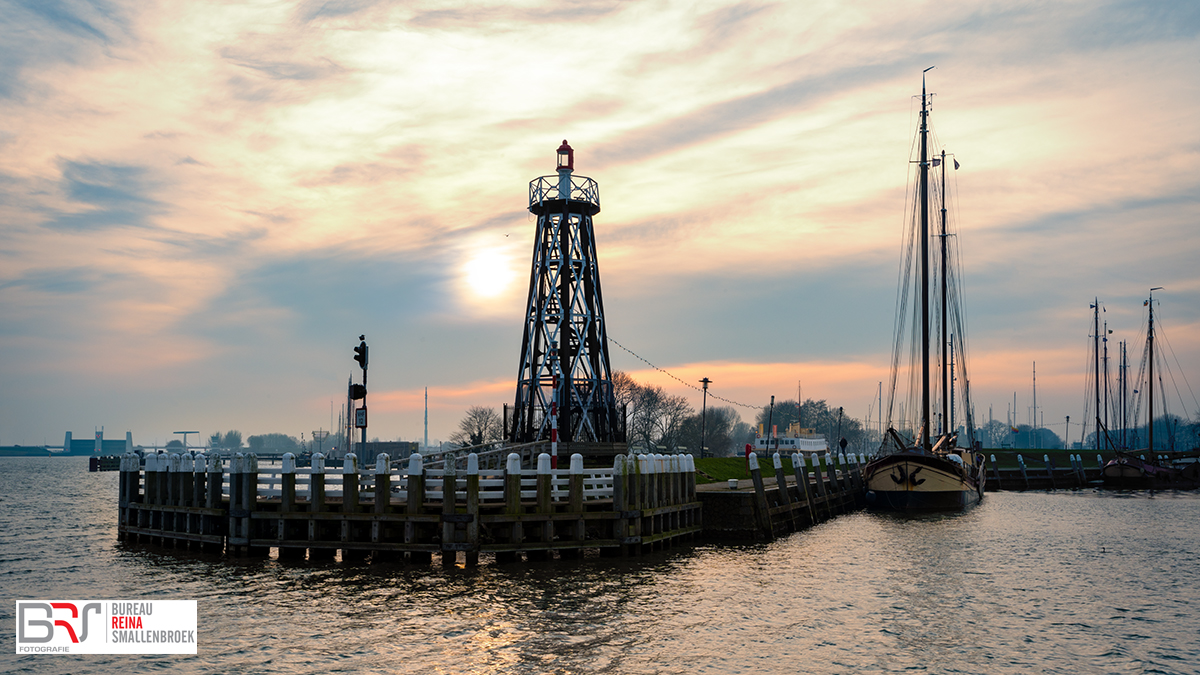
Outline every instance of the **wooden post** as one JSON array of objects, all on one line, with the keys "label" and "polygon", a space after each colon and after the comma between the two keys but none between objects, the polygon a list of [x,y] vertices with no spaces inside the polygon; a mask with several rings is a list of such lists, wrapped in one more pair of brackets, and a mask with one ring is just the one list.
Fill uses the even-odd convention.
[{"label": "wooden post", "polygon": [[772,525],[761,472],[757,456],[754,456],[750,464],[750,473],[755,492],[755,508],[756,522],[758,529],[768,541],[774,540]]},{"label": "wooden post", "polygon": [[[165,498],[162,503],[168,506],[179,506],[179,479],[181,459],[179,453],[173,453],[166,456],[167,461],[166,463]],[[168,529],[165,523],[163,529]]]},{"label": "wooden post", "polygon": [[[281,466],[281,495],[280,514],[288,514],[296,512],[296,474],[295,455],[290,452],[283,454]],[[277,529],[276,538],[279,542],[278,555],[280,560],[296,560],[305,558],[306,547],[284,546],[285,542],[292,541],[295,537],[295,528],[291,520],[282,517],[277,520]]]},{"label": "wooden post", "polygon": [[827,491],[821,466],[819,453],[814,452],[809,457],[809,461],[813,476],[815,480],[816,492],[816,501],[820,503],[820,510],[818,511],[822,519],[830,516],[830,510]]},{"label": "wooden post", "polygon": [[[625,540],[628,535],[628,521],[623,515],[628,511],[629,487],[628,476],[629,458],[621,454],[614,456],[613,473],[613,510],[616,516],[613,522],[613,538],[618,542],[619,546],[615,551],[622,555],[629,556],[629,547]],[[609,549],[601,549],[601,556],[609,554]]]},{"label": "wooden post", "polygon": [[780,501],[787,509],[788,517],[791,521],[793,531],[797,531],[800,529],[799,525],[796,521],[796,515],[792,507],[792,501],[787,487],[785,474],[782,465],[782,458],[780,452],[775,452],[772,457],[777,485],[780,495]]},{"label": "wooden post", "polygon": [[161,455],[157,464],[156,479],[157,494],[155,503],[161,505],[169,505],[169,490],[168,486],[169,482],[169,455]]},{"label": "wooden post", "polygon": [[[381,452],[376,454],[376,462],[374,470],[373,501],[373,511],[378,517],[391,512],[391,462],[390,457],[387,453]],[[384,520],[380,517],[371,521],[370,539],[372,543],[380,543],[389,539]],[[401,556],[398,552],[392,551],[376,550],[372,555],[373,560],[382,562],[398,560]]]},{"label": "wooden post", "polygon": [[1019,468],[1023,479],[1024,485],[1024,489],[1027,491],[1029,488],[1029,484],[1027,471],[1025,463],[1022,455],[1018,453],[1017,457]]},{"label": "wooden post", "polygon": [[231,457],[229,469],[229,499],[228,522],[228,544],[227,549],[229,555],[244,555],[248,543],[245,535],[241,530],[243,487],[242,489],[243,453],[236,453]]},{"label": "wooden post", "polygon": [[[553,477],[551,455],[547,453],[540,453],[537,458],[536,471],[536,512],[546,518],[539,523],[540,532],[538,538],[541,543],[548,545],[552,543],[554,538],[554,523],[550,517],[554,511],[552,499],[552,481]],[[545,560],[551,557],[550,551],[545,549],[530,550],[526,556],[532,560]]]},{"label": "wooden post", "polygon": [[155,453],[145,455],[143,469],[144,475],[143,480],[144,484],[142,501],[146,504],[155,504],[157,497],[157,471],[158,455]]},{"label": "wooden post", "polygon": [[831,492],[838,494],[844,490],[838,475],[837,456],[835,452],[830,451],[825,454],[825,465]]},{"label": "wooden post", "polygon": [[[319,452],[312,454],[310,468],[309,499],[309,513],[314,516],[326,512],[326,466],[324,454]],[[309,560],[332,560],[336,554],[336,549],[324,546],[316,547],[311,542],[324,542],[328,539],[326,535],[328,529],[324,521],[320,520],[316,517],[311,517],[308,521]]]},{"label": "wooden post", "polygon": [[[509,453],[506,464],[504,478],[505,514],[511,516],[520,516],[522,512],[521,497],[521,457],[516,453]],[[521,544],[524,539],[523,526],[519,519],[515,519],[511,522],[509,543],[515,546]],[[497,562],[516,562],[520,556],[516,551],[497,553]]]},{"label": "wooden post", "polygon": [[997,489],[1002,489],[1002,483],[998,469],[997,460],[995,454],[990,454],[990,460],[993,478],[996,482]]},{"label": "wooden post", "polygon": [[470,547],[465,554],[465,565],[469,568],[477,567],[479,559],[479,523],[480,513],[479,502],[480,476],[479,459],[477,453],[469,453],[467,459],[466,496],[466,507],[468,519],[466,530],[467,543]]},{"label": "wooden post", "polygon": [[[409,458],[407,481],[407,494],[406,513],[410,515],[418,515],[424,511],[425,492],[426,487],[423,466],[423,456],[419,453],[413,453]],[[416,522],[412,520],[405,520],[405,544],[418,544],[421,531]],[[410,562],[428,564],[432,555],[427,552],[412,552],[409,556]]]},{"label": "wooden post", "polygon": [[[684,521],[688,527],[695,527],[699,525],[698,518],[700,511],[692,505],[696,501],[695,492],[695,487],[696,473],[694,459],[690,454],[684,457],[684,467],[683,484],[684,490],[683,501],[690,506]],[[689,539],[695,539],[695,533],[688,535]]]},{"label": "wooden post", "polygon": [[457,524],[454,517],[456,513],[456,485],[457,481],[456,460],[453,456],[445,456],[443,463],[442,500],[442,516],[441,559],[443,567],[454,567],[457,563],[456,535]]},{"label": "wooden post", "polygon": [[[391,481],[390,458],[388,454],[382,452],[377,454],[374,475],[373,511],[377,514],[385,514],[389,510],[391,495]],[[374,523],[372,542],[380,542],[378,527],[379,520]]]},{"label": "wooden post", "polygon": [[[648,510],[650,514],[643,513],[640,519],[642,523],[642,536],[649,534],[654,534],[659,531],[658,520],[654,514],[653,509],[659,506],[659,454],[654,454],[643,455],[646,460],[646,472],[643,477],[646,484],[646,501],[642,502],[642,508]],[[647,544],[642,542],[642,551],[654,549],[654,544],[650,544],[647,550]]]},{"label": "wooden post", "polygon": [[198,453],[193,460],[193,469],[191,499],[189,506],[198,507],[204,507],[205,503],[206,484],[205,475],[208,461],[207,456],[203,453]]},{"label": "wooden post", "polygon": [[570,456],[568,496],[568,511],[578,517],[570,525],[570,538],[581,548],[565,549],[561,552],[561,557],[570,558],[577,558],[582,557],[582,546],[586,538],[585,507],[583,458],[581,454],[575,453]]},{"label": "wooden post", "polygon": [[[357,457],[355,453],[350,452],[345,454],[343,461],[343,513],[357,513],[359,509],[359,469]],[[343,519],[343,541],[346,541],[346,526],[349,521]]]},{"label": "wooden post", "polygon": [[812,491],[808,478],[807,468],[804,456],[798,452],[793,454],[792,460],[793,466],[793,472],[797,487],[798,497],[804,500],[809,517],[809,525],[817,523],[814,507]]},{"label": "wooden post", "polygon": [[179,477],[178,475],[179,487],[179,494],[178,505],[183,507],[190,506],[193,498],[193,487],[194,460],[192,456],[187,454],[182,454],[180,460]]},{"label": "wooden post", "polygon": [[[244,508],[246,512],[244,519],[244,530],[247,540],[264,538],[259,531],[259,522],[252,519],[251,514],[258,510],[258,492],[259,488],[258,477],[259,471],[257,454],[250,452],[244,459]],[[270,547],[248,545],[247,553],[252,556],[265,557],[269,556]]]},{"label": "wooden post", "polygon": [[219,454],[214,453],[207,458],[205,507],[209,509],[217,509],[222,507],[222,492],[223,474],[222,461]]},{"label": "wooden post", "polygon": [[1043,457],[1050,483],[1051,490],[1056,490],[1057,488],[1055,479],[1053,466],[1047,454],[1045,453]]},{"label": "wooden post", "polygon": [[129,493],[130,484],[129,477],[132,471],[131,453],[126,452],[122,455],[119,468],[119,490],[118,513],[118,541],[125,541],[129,515],[131,511],[129,506],[130,502]]},{"label": "wooden post", "polygon": [[[358,460],[356,454],[351,452],[344,455],[343,461],[342,478],[343,494],[342,511],[344,515],[355,514],[359,512],[359,496],[360,480]],[[344,517],[340,522],[339,540],[342,544],[341,550],[343,562],[352,561],[360,561],[366,558],[368,551],[350,546],[359,538],[358,523]]]}]

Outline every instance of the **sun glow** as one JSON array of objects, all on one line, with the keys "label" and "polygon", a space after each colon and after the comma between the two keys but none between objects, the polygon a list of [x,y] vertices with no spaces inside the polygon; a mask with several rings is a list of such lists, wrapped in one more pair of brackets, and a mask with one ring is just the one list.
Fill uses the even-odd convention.
[{"label": "sun glow", "polygon": [[480,298],[488,299],[498,297],[508,289],[516,276],[508,256],[496,250],[485,250],[480,252],[465,265],[466,282],[473,294]]}]

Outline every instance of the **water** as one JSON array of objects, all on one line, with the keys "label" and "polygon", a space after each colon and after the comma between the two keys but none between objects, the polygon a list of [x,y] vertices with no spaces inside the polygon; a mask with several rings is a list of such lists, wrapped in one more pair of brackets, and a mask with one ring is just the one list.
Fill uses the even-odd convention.
[{"label": "water", "polygon": [[[1200,673],[1200,493],[993,493],[967,513],[916,518],[864,513],[851,514],[768,545],[738,546],[700,545],[629,560],[589,559],[446,571],[437,566],[247,562],[127,547],[116,543],[116,472],[88,474],[85,458],[0,458],[0,673],[258,673],[345,672],[514,673]],[[199,600],[199,654],[195,656],[14,656],[14,599],[135,598]]]}]

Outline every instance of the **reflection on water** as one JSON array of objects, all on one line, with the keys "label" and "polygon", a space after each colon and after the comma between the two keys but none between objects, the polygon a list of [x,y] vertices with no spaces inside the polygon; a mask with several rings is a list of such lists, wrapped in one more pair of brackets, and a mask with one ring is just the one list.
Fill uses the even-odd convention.
[{"label": "reflection on water", "polygon": [[[88,474],[85,459],[0,459],[0,572],[9,600],[1,605],[0,671],[48,673],[148,672],[170,669],[179,673],[275,672],[620,673],[930,672],[940,673],[1125,672],[1194,673],[1200,660],[1200,599],[1194,578],[1200,565],[1200,494],[997,493],[964,514],[913,517],[866,513],[845,516],[770,544],[751,546],[701,545],[629,560],[589,559],[449,570],[428,566],[242,561],[119,546],[115,536],[116,473]],[[200,653],[194,657],[17,657],[12,654],[13,599],[144,597],[199,599]]]}]

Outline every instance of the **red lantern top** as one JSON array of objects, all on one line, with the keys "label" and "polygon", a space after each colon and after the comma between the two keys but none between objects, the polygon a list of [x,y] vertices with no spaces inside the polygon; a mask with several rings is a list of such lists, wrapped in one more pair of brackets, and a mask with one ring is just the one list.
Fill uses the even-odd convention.
[{"label": "red lantern top", "polygon": [[573,150],[565,138],[563,143],[557,150],[557,170],[562,171],[562,170],[573,171]]}]

